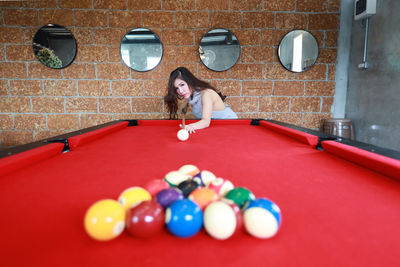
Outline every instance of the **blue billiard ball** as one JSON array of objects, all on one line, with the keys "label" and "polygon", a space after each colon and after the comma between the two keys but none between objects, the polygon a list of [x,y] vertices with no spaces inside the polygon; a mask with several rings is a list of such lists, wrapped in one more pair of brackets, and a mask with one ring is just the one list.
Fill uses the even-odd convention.
[{"label": "blue billiard ball", "polygon": [[173,235],[180,237],[190,237],[194,235],[199,232],[202,227],[203,223],[203,215],[202,211],[198,205],[188,199],[182,199],[174,202],[166,209],[165,216],[165,220],[167,228]]},{"label": "blue billiard ball", "polygon": [[275,203],[268,199],[264,198],[259,198],[254,200],[249,201],[247,205],[244,208],[243,214],[244,224],[246,229],[248,233],[256,237],[261,238],[269,238],[275,235],[278,231],[281,225],[281,212],[279,207]]}]

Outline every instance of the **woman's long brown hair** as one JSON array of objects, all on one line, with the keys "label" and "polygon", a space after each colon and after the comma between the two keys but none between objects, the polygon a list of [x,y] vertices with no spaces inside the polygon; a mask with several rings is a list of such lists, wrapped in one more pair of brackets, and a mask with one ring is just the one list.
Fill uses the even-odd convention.
[{"label": "woman's long brown hair", "polygon": [[170,118],[173,119],[177,118],[178,104],[178,100],[183,98],[177,93],[177,89],[174,84],[175,80],[178,78],[184,81],[188,84],[189,88],[195,91],[201,91],[207,89],[211,89],[217,92],[220,96],[223,101],[226,98],[212,86],[207,82],[200,80],[193,75],[186,67],[180,67],[171,72],[168,84],[167,90],[167,94],[164,98],[165,102],[167,105],[168,110],[170,114]]}]

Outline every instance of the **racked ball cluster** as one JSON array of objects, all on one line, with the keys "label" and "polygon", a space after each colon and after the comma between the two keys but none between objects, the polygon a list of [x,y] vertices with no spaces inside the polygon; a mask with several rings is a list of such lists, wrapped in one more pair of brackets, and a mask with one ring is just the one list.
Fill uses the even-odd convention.
[{"label": "racked ball cluster", "polygon": [[231,181],[215,176],[212,172],[205,170],[200,171],[195,165],[184,165],[180,169],[167,173],[163,179],[155,179],[150,181],[142,187],[132,187],[125,190],[120,194],[118,201],[110,199],[101,200],[93,204],[86,213],[84,221],[86,232],[93,238],[101,241],[110,240],[121,234],[125,228],[132,235],[138,237],[148,237],[160,232],[165,226],[171,234],[180,237],[190,237],[196,234],[204,227],[207,233],[214,238],[221,240],[228,239],[244,226],[249,234],[258,238],[270,238],[278,232],[281,224],[281,213],[279,207],[269,199],[263,198],[255,198],[254,194],[245,187],[234,187]]}]

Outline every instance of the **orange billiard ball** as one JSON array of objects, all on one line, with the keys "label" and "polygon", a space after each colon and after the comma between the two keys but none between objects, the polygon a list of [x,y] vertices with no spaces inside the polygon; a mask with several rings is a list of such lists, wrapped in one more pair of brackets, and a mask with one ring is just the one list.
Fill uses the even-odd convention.
[{"label": "orange billiard ball", "polygon": [[206,187],[200,187],[191,192],[188,198],[198,205],[201,209],[204,209],[210,203],[219,199],[219,195],[213,190]]}]

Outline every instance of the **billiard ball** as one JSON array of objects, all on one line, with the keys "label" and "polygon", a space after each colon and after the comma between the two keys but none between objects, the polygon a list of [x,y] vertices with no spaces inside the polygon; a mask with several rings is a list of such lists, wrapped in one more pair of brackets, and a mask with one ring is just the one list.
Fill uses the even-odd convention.
[{"label": "billiard ball", "polygon": [[145,189],[141,187],[135,186],[137,187],[132,187],[128,188],[121,193],[118,198],[118,200],[123,207],[124,207],[126,211],[131,208],[137,205],[141,202],[147,200],[151,200],[152,198],[151,194]]},{"label": "billiard ball", "polygon": [[222,198],[221,201],[225,203],[231,207],[235,214],[236,218],[237,225],[236,230],[237,231],[241,230],[243,226],[243,216],[240,208],[231,200],[224,198]]},{"label": "billiard ball", "polygon": [[221,178],[216,178],[215,180],[211,181],[208,187],[216,192],[222,197],[226,195],[227,193],[228,192],[234,188],[234,185],[228,180]]},{"label": "billiard ball", "polygon": [[165,220],[164,215],[164,211],[161,205],[155,201],[143,201],[138,205],[128,210],[126,217],[126,226],[127,230],[132,236],[139,237],[149,237],[158,233],[163,229]]},{"label": "billiard ball", "polygon": [[166,174],[164,179],[170,186],[175,187],[185,180],[191,179],[191,176],[178,171],[171,171]]},{"label": "billiard ball", "polygon": [[243,213],[244,223],[246,229],[249,234],[255,237],[263,239],[273,237],[278,231],[280,227],[281,223],[281,212],[279,207],[275,203],[268,199],[264,198],[258,198],[260,199],[251,200],[246,206]]},{"label": "billiard ball", "polygon": [[203,209],[209,204],[214,201],[218,200],[219,198],[218,194],[214,191],[206,187],[199,187],[193,191],[189,194],[188,199],[192,200],[194,202],[202,209]]},{"label": "billiard ball", "polygon": [[173,235],[184,238],[192,236],[199,232],[202,227],[203,223],[203,215],[202,211],[198,205],[188,199],[181,199],[183,200],[178,200],[173,203],[166,209],[165,216],[165,221],[167,228]]},{"label": "billiard ball", "polygon": [[246,188],[240,187],[236,187],[228,192],[225,196],[225,198],[232,200],[242,209],[247,202],[251,200],[254,200],[255,198],[254,194],[251,192]]},{"label": "billiard ball", "polygon": [[200,185],[196,182],[192,180],[187,180],[180,183],[177,188],[181,190],[185,198],[187,198],[190,194],[191,192],[200,187]]},{"label": "billiard ball", "polygon": [[183,129],[179,130],[177,134],[177,138],[181,141],[186,141],[189,137],[189,132],[187,130]]},{"label": "billiard ball", "polygon": [[155,179],[148,181],[144,186],[144,187],[151,195],[153,197],[159,192],[164,189],[169,188],[169,184],[163,179]]},{"label": "billiard ball", "polygon": [[92,238],[99,241],[106,241],[114,239],[122,233],[125,227],[125,210],[123,206],[115,200],[109,199],[104,199],[96,202],[89,207],[85,214],[84,221],[84,227],[87,234]]},{"label": "billiard ball", "polygon": [[211,236],[217,239],[224,240],[230,238],[236,231],[238,224],[235,212],[230,205],[225,202],[221,201],[217,201],[210,204],[205,208],[204,213],[204,227],[207,233]]},{"label": "billiard ball", "polygon": [[156,195],[156,201],[165,209],[171,204],[175,201],[184,198],[183,194],[178,188],[172,187],[174,188],[168,188],[161,191]]},{"label": "billiard ball", "polygon": [[200,172],[193,177],[193,180],[197,182],[202,186],[208,186],[211,182],[212,181],[216,179],[216,177],[212,172],[205,170],[204,170]]},{"label": "billiard ball", "polygon": [[192,177],[199,173],[200,171],[195,165],[187,164],[188,165],[183,165],[178,171],[182,172],[183,173],[191,176]]}]

